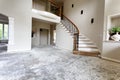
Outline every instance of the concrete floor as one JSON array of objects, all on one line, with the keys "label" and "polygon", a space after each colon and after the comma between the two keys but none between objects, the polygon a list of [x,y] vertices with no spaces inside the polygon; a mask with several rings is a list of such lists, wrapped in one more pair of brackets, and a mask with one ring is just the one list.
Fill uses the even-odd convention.
[{"label": "concrete floor", "polygon": [[103,60],[100,59],[95,57],[89,57],[77,55],[73,55],[71,52],[54,48],[51,46],[47,47],[37,47],[32,49],[31,51],[27,52],[6,53],[5,52],[0,54],[0,80],[120,80],[120,64]]}]

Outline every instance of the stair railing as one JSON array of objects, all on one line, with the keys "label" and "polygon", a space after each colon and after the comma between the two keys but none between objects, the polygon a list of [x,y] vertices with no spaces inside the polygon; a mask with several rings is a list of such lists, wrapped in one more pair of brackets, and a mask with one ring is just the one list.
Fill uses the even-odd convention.
[{"label": "stair railing", "polygon": [[74,39],[73,48],[74,51],[78,51],[78,47],[79,37],[79,30],[77,26],[69,19],[65,16],[63,14],[62,17],[62,22],[61,20],[62,23],[66,28],[73,36]]}]

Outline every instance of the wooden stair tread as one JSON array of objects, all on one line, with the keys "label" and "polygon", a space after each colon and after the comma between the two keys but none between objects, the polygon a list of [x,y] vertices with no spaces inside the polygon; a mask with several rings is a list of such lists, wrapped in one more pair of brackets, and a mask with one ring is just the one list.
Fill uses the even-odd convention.
[{"label": "wooden stair tread", "polygon": [[73,54],[75,54],[87,56],[92,56],[96,57],[101,54],[98,52],[92,52],[80,51],[73,51]]}]

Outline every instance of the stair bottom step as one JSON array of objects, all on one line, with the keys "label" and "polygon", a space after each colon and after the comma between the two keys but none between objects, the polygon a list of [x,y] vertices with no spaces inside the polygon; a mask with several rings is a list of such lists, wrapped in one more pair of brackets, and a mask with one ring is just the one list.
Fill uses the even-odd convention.
[{"label": "stair bottom step", "polygon": [[73,54],[75,54],[87,56],[92,56],[97,57],[101,54],[98,52],[91,52],[79,51],[73,51]]},{"label": "stair bottom step", "polygon": [[78,48],[78,51],[87,52],[99,52],[97,48],[92,48],[88,47],[90,48]]}]

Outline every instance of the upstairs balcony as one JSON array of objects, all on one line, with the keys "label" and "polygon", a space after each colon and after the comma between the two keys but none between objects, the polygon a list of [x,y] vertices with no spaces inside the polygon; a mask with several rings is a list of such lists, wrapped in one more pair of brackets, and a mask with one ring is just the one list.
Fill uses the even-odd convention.
[{"label": "upstairs balcony", "polygon": [[37,19],[49,22],[58,23],[61,21],[62,8],[61,5],[63,4],[58,5],[57,3],[52,0],[33,0],[32,14],[32,18],[36,18]]}]

